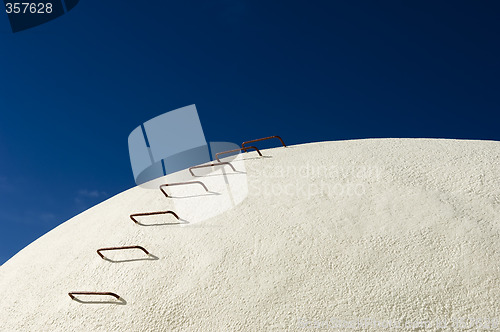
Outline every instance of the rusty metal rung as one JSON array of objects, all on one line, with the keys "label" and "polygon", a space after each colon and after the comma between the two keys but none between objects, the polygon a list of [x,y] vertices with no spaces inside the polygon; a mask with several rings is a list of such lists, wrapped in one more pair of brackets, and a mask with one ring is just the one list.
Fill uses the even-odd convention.
[{"label": "rusty metal rung", "polygon": [[247,150],[252,149],[256,151],[259,155],[260,156],[262,156],[262,154],[259,149],[253,146],[247,146],[249,147],[244,147],[232,150],[225,151],[217,153],[216,154],[215,156],[217,160],[218,161],[220,162],[219,156],[223,154],[226,154],[238,151],[242,151],[247,152]]},{"label": "rusty metal rung", "polygon": [[149,255],[149,253],[146,249],[141,246],[124,246],[122,247],[117,247],[101,248],[97,250],[98,255],[102,258],[105,259],[104,255],[100,252],[103,251],[113,250],[130,249],[139,249],[143,251],[147,255]]},{"label": "rusty metal rung", "polygon": [[135,218],[135,217],[144,216],[156,215],[167,214],[171,214],[178,220],[179,220],[179,216],[173,211],[168,210],[168,211],[149,212],[144,213],[132,214],[131,213],[130,217],[136,224],[140,224]]},{"label": "rusty metal rung", "polygon": [[73,295],[107,295],[112,296],[119,300],[120,300],[120,296],[114,293],[110,292],[91,292],[83,291],[79,291],[77,292],[69,292],[68,295],[69,295],[71,299],[75,300],[75,296]]},{"label": "rusty metal rung", "polygon": [[284,147],[286,147],[285,143],[284,142],[280,136],[271,136],[269,137],[268,137],[257,139],[252,140],[248,141],[242,143],[242,147],[245,147],[246,144],[252,143],[265,140],[276,138],[278,138],[281,142]]},{"label": "rusty metal rung", "polygon": [[227,162],[220,162],[220,161],[217,163],[212,163],[204,165],[194,166],[189,168],[189,172],[190,172],[192,176],[195,176],[192,170],[195,169],[209,167],[217,166],[222,165],[229,165],[232,169],[232,170],[236,172],[236,170],[231,163]]},{"label": "rusty metal rung", "polygon": [[202,182],[198,181],[189,181],[191,182],[186,182],[172,183],[160,185],[160,187],[159,187],[162,192],[167,198],[169,197],[167,193],[163,190],[163,187],[172,186],[182,185],[191,184],[200,184],[208,193],[209,191],[208,189]]}]

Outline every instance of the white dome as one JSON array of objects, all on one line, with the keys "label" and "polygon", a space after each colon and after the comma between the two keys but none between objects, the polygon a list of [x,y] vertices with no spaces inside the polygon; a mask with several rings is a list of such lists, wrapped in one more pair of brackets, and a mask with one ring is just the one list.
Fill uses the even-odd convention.
[{"label": "white dome", "polygon": [[[426,331],[438,331],[438,324],[446,323],[448,328],[483,318],[493,328],[500,318],[500,143],[489,141],[410,139],[372,139],[315,143],[264,150],[261,159],[251,151],[233,162],[238,174],[228,169],[226,179],[236,179],[236,193],[248,193],[227,210],[218,203],[211,207],[221,213],[191,224],[188,205],[194,215],[208,207],[200,203],[234,194],[230,191],[211,197],[199,186],[171,187],[177,198],[166,198],[160,191],[136,187],[119,194],[67,221],[29,245],[0,267],[0,331],[151,331],[186,330],[215,331],[301,330],[305,328],[342,329],[358,328],[363,324],[370,329],[387,330],[390,323],[404,331],[424,323]],[[143,212],[171,210],[184,210],[181,224],[149,226],[136,225],[128,215]],[[118,301],[108,296],[78,297],[83,303],[70,299],[69,291],[114,292],[122,298]],[[96,252],[98,248],[140,245],[153,255],[147,256],[139,250],[103,251],[109,260],[102,259]],[[208,185],[223,177],[220,170],[207,176],[192,178]],[[172,215],[164,215],[161,222],[177,221]],[[159,222],[157,217],[141,219],[147,223]]]}]

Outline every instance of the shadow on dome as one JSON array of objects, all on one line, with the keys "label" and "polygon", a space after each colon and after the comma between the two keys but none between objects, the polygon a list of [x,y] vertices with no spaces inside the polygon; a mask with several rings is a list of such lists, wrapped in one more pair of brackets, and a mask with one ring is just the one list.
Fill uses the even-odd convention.
[{"label": "shadow on dome", "polygon": [[143,258],[125,259],[119,260],[115,260],[105,257],[103,259],[109,262],[114,263],[121,263],[139,261],[150,261],[159,260],[159,258],[157,256],[150,254],[149,253],[148,257]]},{"label": "shadow on dome", "polygon": [[108,300],[101,301],[89,300],[82,300],[76,297],[72,299],[72,300],[81,304],[109,304],[122,305],[126,305],[127,303],[127,301],[121,297],[118,298],[118,299],[110,301]]}]

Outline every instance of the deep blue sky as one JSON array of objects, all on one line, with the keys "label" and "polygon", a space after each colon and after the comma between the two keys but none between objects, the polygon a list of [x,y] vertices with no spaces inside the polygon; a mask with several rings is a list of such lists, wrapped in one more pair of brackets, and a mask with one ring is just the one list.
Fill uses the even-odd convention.
[{"label": "deep blue sky", "polygon": [[316,141],[380,137],[433,137],[500,140],[500,2],[496,1],[237,1],[110,1],[82,0],[72,11],[44,25],[14,34],[10,30],[6,14],[0,12],[0,224],[0,263],[4,262],[36,238],[78,213],[134,185],[128,154],[127,139],[130,132],[141,123],[167,111],[196,103],[207,140],[235,142],[271,135],[282,135],[288,145]]}]

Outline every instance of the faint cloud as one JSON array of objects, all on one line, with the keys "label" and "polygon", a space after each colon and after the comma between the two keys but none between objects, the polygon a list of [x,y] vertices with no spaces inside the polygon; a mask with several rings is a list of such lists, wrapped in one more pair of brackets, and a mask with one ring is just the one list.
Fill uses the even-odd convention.
[{"label": "faint cloud", "polygon": [[56,216],[52,213],[41,213],[40,216],[40,220],[44,221],[42,222],[48,222],[46,223],[52,222],[56,220]]},{"label": "faint cloud", "polygon": [[54,226],[55,222],[59,221],[57,216],[54,213],[45,211],[44,212],[23,210],[24,211],[2,211],[2,222],[12,224],[27,225],[31,225],[35,224],[40,225],[40,223],[46,226]]},{"label": "faint cloud", "polygon": [[9,184],[8,185],[8,181],[7,177],[3,176],[0,176],[0,190],[6,190],[11,188]]},{"label": "faint cloud", "polygon": [[74,197],[74,201],[77,205],[79,209],[87,208],[103,200],[108,197],[108,194],[104,191],[96,190],[80,189],[81,190],[78,190],[75,199]]},{"label": "faint cloud", "polygon": [[[51,212],[54,208],[47,207],[52,198],[48,195],[44,195],[42,202],[43,207],[35,204],[27,198],[25,189],[28,184],[26,180],[22,178],[4,176],[0,174],[0,196],[3,204],[0,209],[0,223],[5,224],[31,225],[34,224],[48,226],[54,225],[60,218],[56,214]],[[40,199],[36,201],[40,203]]]},{"label": "faint cloud", "polygon": [[29,184],[25,178],[15,177],[10,177],[2,175],[0,175],[0,191],[11,194],[22,192],[23,188],[30,185]]},{"label": "faint cloud", "polygon": [[83,190],[79,190],[77,194],[78,194],[79,197],[83,197],[98,198],[103,196],[107,196],[107,193],[103,191],[96,190],[92,190],[82,189]]}]

